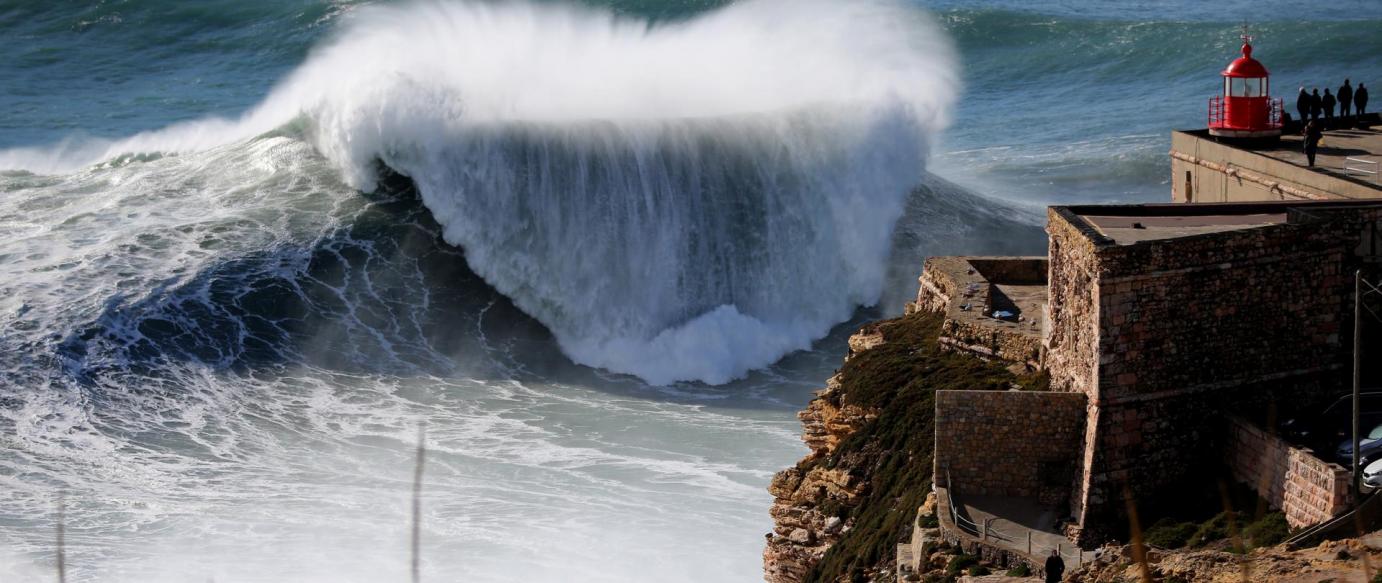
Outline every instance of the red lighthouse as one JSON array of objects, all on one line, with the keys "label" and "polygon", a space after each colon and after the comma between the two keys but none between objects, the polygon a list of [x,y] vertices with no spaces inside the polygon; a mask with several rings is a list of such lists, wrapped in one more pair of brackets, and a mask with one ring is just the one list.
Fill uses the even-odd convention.
[{"label": "red lighthouse", "polygon": [[1210,135],[1223,138],[1244,139],[1276,139],[1282,134],[1282,99],[1269,97],[1269,72],[1262,63],[1252,58],[1251,37],[1243,35],[1242,57],[1233,61],[1222,73],[1224,80],[1222,95],[1211,98],[1209,104],[1208,126]]}]

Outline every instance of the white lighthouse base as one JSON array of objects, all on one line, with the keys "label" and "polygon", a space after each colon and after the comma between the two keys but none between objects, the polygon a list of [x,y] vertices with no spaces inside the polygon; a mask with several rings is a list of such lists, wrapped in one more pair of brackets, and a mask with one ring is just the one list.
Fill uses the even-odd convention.
[{"label": "white lighthouse base", "polygon": [[1283,134],[1281,128],[1276,128],[1256,130],[1248,130],[1210,127],[1208,130],[1211,136],[1233,138],[1254,139],[1279,137]]}]

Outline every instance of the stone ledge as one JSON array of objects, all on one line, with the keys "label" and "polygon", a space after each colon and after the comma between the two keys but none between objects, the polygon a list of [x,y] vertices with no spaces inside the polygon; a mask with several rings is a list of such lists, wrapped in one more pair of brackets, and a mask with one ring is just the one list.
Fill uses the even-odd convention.
[{"label": "stone ledge", "polygon": [[[916,301],[908,306],[909,313],[924,311],[945,315],[940,341],[944,349],[968,352],[983,358],[990,358],[1022,364],[1032,369],[1042,369],[1042,336],[1044,320],[1045,288],[1048,263],[1045,257],[964,256],[960,257],[930,257],[925,263]],[[990,315],[1000,309],[1014,312],[1020,321],[1001,320]]]}]

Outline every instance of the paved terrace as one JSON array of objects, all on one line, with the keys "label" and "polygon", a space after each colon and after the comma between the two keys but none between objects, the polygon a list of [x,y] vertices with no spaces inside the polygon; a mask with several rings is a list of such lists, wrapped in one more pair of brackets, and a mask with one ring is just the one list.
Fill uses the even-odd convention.
[{"label": "paved terrace", "polygon": [[[946,320],[940,341],[947,346],[1037,367],[1044,307],[1047,299],[1046,272],[1047,266],[1045,257],[932,257],[927,260],[919,284],[917,308],[943,314]],[[1011,313],[1008,318],[996,318],[994,314],[1003,311]]]},{"label": "paved terrace", "polygon": [[1172,132],[1170,156],[1172,200],[1176,202],[1247,202],[1268,200],[1382,199],[1382,177],[1375,173],[1382,165],[1382,118],[1370,113],[1360,126],[1326,130],[1315,168],[1306,166],[1299,126],[1294,123],[1281,139],[1270,143],[1247,144],[1213,138],[1203,129]]},{"label": "paved terrace", "polygon": [[[1011,277],[1002,270],[991,268],[1021,259],[976,257],[936,257],[933,262],[934,266],[962,288],[960,299],[947,308],[946,316],[954,320],[988,326],[1017,334],[1040,338],[1039,322],[1046,299],[1046,285],[1031,274],[1022,274],[1028,277]],[[992,318],[992,312],[1003,309],[1014,314],[1012,321]],[[1027,259],[1036,262],[1038,258]],[[1019,325],[1018,318],[1024,322]]]},{"label": "paved terrace", "polygon": [[[1373,127],[1364,129],[1339,129],[1327,130],[1317,154],[1314,171],[1357,182],[1382,190],[1382,177],[1376,174],[1369,175],[1344,169],[1348,167],[1377,171],[1382,164],[1369,164],[1346,160],[1350,157],[1375,162],[1382,162],[1382,128]],[[1271,158],[1301,167],[1307,167],[1307,160],[1303,151],[1303,137],[1299,135],[1284,135],[1278,147],[1256,151]]]}]

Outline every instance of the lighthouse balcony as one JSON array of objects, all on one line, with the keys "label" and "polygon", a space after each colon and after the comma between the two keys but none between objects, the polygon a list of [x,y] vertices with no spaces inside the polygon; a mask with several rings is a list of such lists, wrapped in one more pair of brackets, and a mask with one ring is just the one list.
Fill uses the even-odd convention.
[{"label": "lighthouse balcony", "polygon": [[1208,114],[1208,126],[1210,135],[1231,138],[1270,138],[1282,135],[1283,121],[1283,102],[1281,98],[1257,97],[1216,96],[1209,99]]}]

